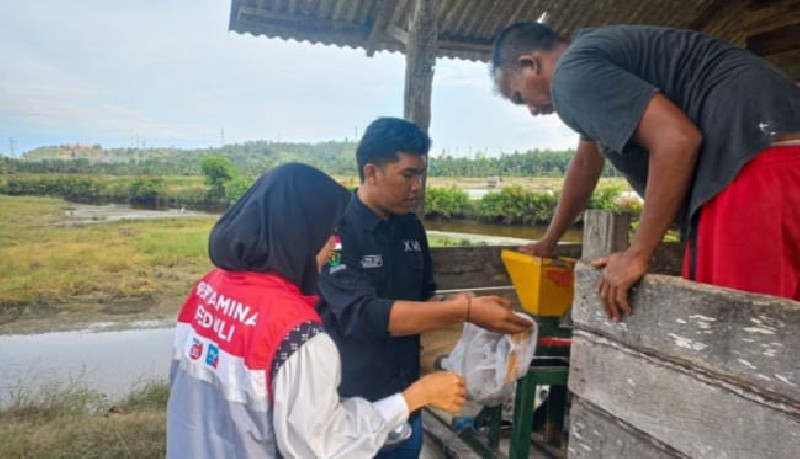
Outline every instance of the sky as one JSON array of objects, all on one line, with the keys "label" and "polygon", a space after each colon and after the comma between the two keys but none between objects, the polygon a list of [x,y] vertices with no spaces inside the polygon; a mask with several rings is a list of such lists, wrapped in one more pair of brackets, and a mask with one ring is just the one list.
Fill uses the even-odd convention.
[{"label": "sky", "polygon": [[[13,156],[40,146],[73,143],[100,144],[106,148],[135,146],[197,148],[255,140],[313,141],[356,139],[370,121],[379,116],[402,116],[404,57],[398,53],[378,53],[370,59],[364,51],[239,34],[228,30],[230,0],[141,0],[122,2],[115,0],[30,0],[0,2],[0,153]],[[514,106],[494,94],[487,64],[440,58],[434,72],[431,132],[434,155],[444,150],[455,156],[467,156],[483,150],[493,157],[501,152],[572,148],[578,139],[555,115],[533,118],[525,108]]]}]

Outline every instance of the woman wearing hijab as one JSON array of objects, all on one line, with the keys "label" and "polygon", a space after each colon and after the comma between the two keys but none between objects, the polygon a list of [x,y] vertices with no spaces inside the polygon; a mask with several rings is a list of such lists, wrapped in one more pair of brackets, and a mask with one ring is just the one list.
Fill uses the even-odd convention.
[{"label": "woman wearing hijab", "polygon": [[350,457],[373,457],[388,439],[402,440],[409,413],[427,405],[458,413],[464,401],[464,380],[452,373],[436,373],[423,378],[401,393],[371,403],[359,398],[340,400],[337,393],[342,369],[336,346],[324,330],[315,308],[317,275],[332,249],[334,227],[351,195],[327,175],[305,164],[284,164],[265,173],[216,223],[209,238],[209,255],[215,267],[196,284],[179,314],[170,376],[171,388],[167,416],[167,458],[236,457]]}]

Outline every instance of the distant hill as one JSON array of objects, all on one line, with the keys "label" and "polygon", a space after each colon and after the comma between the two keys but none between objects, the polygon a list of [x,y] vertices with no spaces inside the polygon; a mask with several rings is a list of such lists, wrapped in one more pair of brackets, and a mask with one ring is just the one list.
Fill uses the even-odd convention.
[{"label": "distant hill", "polygon": [[[291,142],[252,141],[216,148],[186,150],[174,148],[121,148],[105,149],[98,145],[87,145],[79,144],[41,147],[24,154],[22,160],[4,159],[0,172],[39,172],[129,174],[171,174],[200,175],[202,159],[207,156],[219,156],[229,158],[236,169],[248,176],[256,176],[278,164],[297,161],[310,164],[332,175],[353,177],[357,175],[355,158],[356,142],[342,141],[332,141],[313,143]],[[472,177],[505,176],[563,176],[575,151],[532,150],[525,152],[504,153],[499,157],[488,157],[479,152],[472,158],[463,157],[431,156],[427,173],[432,176]],[[608,162],[603,176],[620,176]]]},{"label": "distant hill", "polygon": [[169,157],[182,151],[174,148],[161,148],[145,149],[127,148],[105,149],[99,145],[75,144],[66,144],[57,146],[43,146],[22,154],[22,159],[29,161],[87,159],[93,162],[102,162],[109,163],[134,161],[148,159]]},{"label": "distant hill", "polygon": [[35,162],[45,165],[57,161],[56,166],[64,161],[79,165],[83,172],[128,173],[176,173],[191,174],[200,173],[200,164],[204,156],[219,156],[229,158],[236,168],[247,174],[258,174],[280,163],[298,161],[311,164],[329,173],[352,175],[356,173],[355,158],[356,142],[333,141],[313,143],[278,142],[266,141],[252,141],[239,144],[226,145],[225,147],[187,150],[172,148],[119,148],[105,149],[98,145],[71,144],[67,145],[39,147],[22,155],[23,162]]}]

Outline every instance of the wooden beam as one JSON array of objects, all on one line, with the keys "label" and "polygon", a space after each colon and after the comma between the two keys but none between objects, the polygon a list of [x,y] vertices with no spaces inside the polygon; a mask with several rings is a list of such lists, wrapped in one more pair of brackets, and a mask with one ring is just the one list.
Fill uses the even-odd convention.
[{"label": "wooden beam", "polygon": [[[437,50],[463,51],[481,53],[490,56],[493,44],[491,40],[486,40],[463,38],[455,37],[441,36],[436,39],[437,45]],[[407,47],[409,32],[401,28],[394,25],[389,25],[386,29],[386,35]]]},{"label": "wooden beam", "polygon": [[767,59],[775,65],[779,67],[787,67],[800,64],[800,48],[788,51],[782,53],[774,54],[767,56]]},{"label": "wooden beam", "polygon": [[769,31],[791,25],[800,24],[800,0],[778,0],[770,1],[761,0],[757,1],[752,1],[748,4],[742,21],[744,25],[744,30],[747,35],[751,35]]},{"label": "wooden beam", "polygon": [[587,210],[584,215],[584,229],[582,257],[589,260],[607,255],[611,253],[627,250],[629,244],[629,235],[632,218],[629,212],[617,212],[597,210]]},{"label": "wooden beam", "polygon": [[711,0],[706,7],[687,27],[689,29],[701,31],[713,20],[715,16],[719,15],[719,10],[724,7],[729,3],[729,0]]},{"label": "wooden beam", "polygon": [[376,46],[381,35],[385,34],[387,26],[398,4],[398,0],[380,0],[378,7],[367,42],[365,46],[367,56],[372,57],[376,49]]},{"label": "wooden beam", "polygon": [[[404,101],[404,118],[417,124],[423,130],[427,131],[430,125],[431,115],[431,93],[437,48],[437,9],[435,0],[415,0],[406,50],[406,67]],[[424,216],[424,202],[425,180],[423,175],[422,192],[417,205],[417,215]]]},{"label": "wooden beam", "polygon": [[765,6],[769,6],[784,2],[786,0],[746,0],[746,6],[747,10],[756,10],[763,9]]},{"label": "wooden beam", "polygon": [[798,49],[800,49],[800,23],[757,34],[746,37],[746,48],[755,53],[762,56],[768,56]]},{"label": "wooden beam", "polygon": [[437,48],[441,50],[444,49],[458,51],[467,51],[480,53],[484,53],[489,57],[491,54],[493,44],[491,40],[472,39],[442,36],[437,39]]},{"label": "wooden beam", "polygon": [[782,70],[791,78],[795,80],[800,80],[800,48],[777,54],[766,56],[767,59]]},{"label": "wooden beam", "polygon": [[408,42],[409,32],[401,28],[394,25],[388,25],[386,29],[387,35],[400,43],[405,47],[408,47]]},{"label": "wooden beam", "polygon": [[238,19],[239,12],[240,8],[240,0],[231,0],[231,6],[229,14],[229,30],[236,30],[235,26]]},{"label": "wooden beam", "polygon": [[333,2],[334,4],[334,9],[333,9],[331,18],[335,19],[339,17],[341,17],[343,8],[346,4],[348,2],[338,1],[337,2]]},{"label": "wooden beam", "polygon": [[800,64],[799,64],[788,68],[784,69],[788,76],[798,83],[798,86],[800,86]]}]

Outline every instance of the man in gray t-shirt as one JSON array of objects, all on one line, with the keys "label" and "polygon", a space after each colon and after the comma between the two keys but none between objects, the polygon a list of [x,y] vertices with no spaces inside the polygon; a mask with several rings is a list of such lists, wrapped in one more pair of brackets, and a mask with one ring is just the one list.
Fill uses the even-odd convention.
[{"label": "man in gray t-shirt", "polygon": [[[703,236],[703,245],[697,246],[698,222],[704,206],[721,197],[753,158],[781,143],[800,140],[800,90],[786,75],[763,59],[724,41],[693,31],[641,26],[616,26],[579,30],[568,42],[542,23],[521,23],[509,26],[496,36],[492,64],[499,94],[516,104],[527,106],[533,115],[557,113],[564,123],[580,134],[580,144],[568,170],[561,199],[544,239],[524,249],[538,256],[552,256],[559,239],[588,202],[607,159],[624,174],[645,201],[639,227],[629,249],[595,261],[594,266],[606,268],[599,287],[602,302],[607,314],[617,320],[630,312],[626,291],[646,273],[660,241],[673,221],[680,225],[682,238],[693,241],[692,251],[733,253],[740,240],[709,248],[716,236]],[[711,262],[688,253],[691,268],[686,277],[713,284],[789,297],[800,296],[800,268],[789,258],[781,273],[764,273],[764,278],[779,276],[783,285],[779,291],[761,284],[694,276],[696,262],[711,273]],[[733,210],[752,207],[755,196],[748,198],[725,196],[726,210],[713,224],[724,227],[733,219],[743,220]],[[800,206],[800,160],[781,165],[797,173],[782,180],[793,203],[786,206]],[[759,252],[752,246],[746,258],[716,260],[717,265],[733,265],[734,277],[745,278],[747,266]],[[777,212],[774,223],[781,232],[783,225],[797,232],[800,222],[795,212]],[[783,253],[800,254],[800,242],[763,237],[753,244],[791,245]],[[758,184],[760,171],[748,172],[753,177],[735,196],[747,196]]]}]

